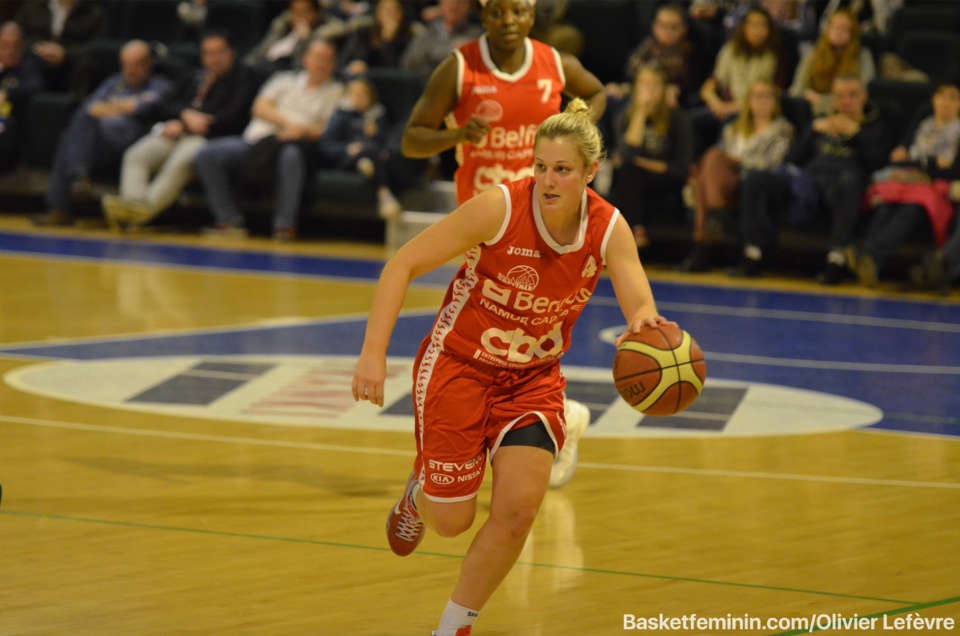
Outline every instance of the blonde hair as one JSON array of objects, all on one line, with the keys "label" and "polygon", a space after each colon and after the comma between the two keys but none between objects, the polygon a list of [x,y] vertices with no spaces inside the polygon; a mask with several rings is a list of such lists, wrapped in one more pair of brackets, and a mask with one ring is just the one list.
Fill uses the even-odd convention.
[{"label": "blonde hair", "polygon": [[780,101],[781,93],[778,87],[770,81],[766,80],[762,80],[752,83],[742,102],[741,109],[738,117],[734,122],[734,129],[744,138],[749,138],[756,132],[756,124],[753,113],[750,108],[750,101],[754,88],[760,86],[768,88],[772,91],[775,102],[773,111],[771,114],[771,121],[776,119],[781,116],[781,106]]},{"label": "blonde hair", "polygon": [[606,155],[601,134],[594,122],[590,118],[591,107],[582,98],[574,98],[568,104],[563,112],[551,116],[541,123],[535,136],[534,147],[542,139],[556,140],[562,138],[568,138],[573,142],[586,167],[590,166],[595,162],[602,162]]}]

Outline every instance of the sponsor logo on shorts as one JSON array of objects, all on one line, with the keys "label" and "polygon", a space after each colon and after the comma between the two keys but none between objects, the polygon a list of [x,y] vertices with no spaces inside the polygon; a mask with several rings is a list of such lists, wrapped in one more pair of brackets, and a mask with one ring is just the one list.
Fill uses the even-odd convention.
[{"label": "sponsor logo on shorts", "polygon": [[447,485],[452,483],[456,480],[453,476],[445,474],[439,473],[432,473],[430,479],[434,482],[441,485]]},{"label": "sponsor logo on shorts", "polygon": [[482,466],[485,459],[485,453],[482,452],[475,457],[464,462],[443,462],[433,459],[428,460],[428,466],[430,470],[446,473],[459,473],[472,470],[479,466]]}]

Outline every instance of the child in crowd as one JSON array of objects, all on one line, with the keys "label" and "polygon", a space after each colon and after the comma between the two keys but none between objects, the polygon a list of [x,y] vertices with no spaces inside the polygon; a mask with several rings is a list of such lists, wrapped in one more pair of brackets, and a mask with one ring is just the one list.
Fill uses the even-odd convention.
[{"label": "child in crowd", "polygon": [[367,78],[357,78],[348,83],[344,103],[333,113],[326,130],[318,142],[322,165],[338,169],[355,169],[377,186],[378,210],[381,218],[392,219],[400,214],[401,206],[389,188],[387,166],[389,155],[387,144],[388,121],[385,107],[380,103],[376,89]]},{"label": "child in crowd", "polygon": [[950,198],[951,183],[960,179],[960,86],[956,82],[944,82],[938,86],[931,99],[933,112],[921,121],[889,155],[891,165],[873,175],[873,184],[867,190],[866,199],[874,212],[857,258],[849,259],[848,263],[857,275],[860,283],[869,287],[877,285],[879,272],[896,249],[911,238],[922,227],[931,230],[934,245],[939,248],[946,244],[954,212],[954,203]]}]

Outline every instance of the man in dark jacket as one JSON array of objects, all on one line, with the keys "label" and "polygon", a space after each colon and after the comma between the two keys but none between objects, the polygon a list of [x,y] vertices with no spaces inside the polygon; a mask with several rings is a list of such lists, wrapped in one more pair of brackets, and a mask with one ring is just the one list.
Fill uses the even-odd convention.
[{"label": "man in dark jacket", "polygon": [[16,21],[21,25],[28,48],[41,59],[44,65],[48,87],[52,90],[70,92],[82,98],[89,92],[94,60],[92,48],[96,42],[106,37],[108,26],[106,12],[100,4],[83,0],[25,1],[17,13]]},{"label": "man in dark jacket", "polygon": [[[887,147],[883,123],[876,105],[868,102],[867,92],[856,75],[841,75],[834,80],[832,90],[834,113],[815,119],[802,135],[787,157],[787,163],[802,169],[794,179],[809,179],[812,183],[810,196],[819,200],[819,207],[831,216],[830,247],[823,270],[816,278],[823,285],[836,285],[849,275],[845,255],[853,241],[861,212],[861,202],[870,174],[885,164]],[[733,273],[740,276],[756,276],[760,274],[763,252],[774,246],[779,225],[784,215],[791,188],[783,176],[767,171],[758,171],[754,178],[746,178],[741,187],[741,198],[754,200],[757,204],[744,208],[740,229],[745,248],[742,262]]]},{"label": "man in dark jacket", "polygon": [[0,25],[0,172],[8,171],[15,167],[19,157],[20,133],[23,118],[29,98],[44,87],[43,69],[38,58],[26,51],[20,27],[14,22],[10,21]]},{"label": "man in dark jacket", "polygon": [[836,285],[849,274],[845,255],[852,243],[861,213],[861,202],[870,174],[885,165],[887,148],[886,137],[879,111],[875,104],[869,103],[866,89],[856,75],[840,75],[834,81],[832,87],[834,114],[815,119],[788,155],[787,162],[803,167],[814,181],[821,205],[831,216],[830,249],[826,257],[826,265],[816,279],[823,285]]},{"label": "man in dark jacket", "polygon": [[45,199],[50,211],[33,217],[33,222],[38,225],[68,225],[74,221],[69,209],[73,185],[85,193],[90,193],[89,177],[94,169],[117,164],[126,149],[145,134],[156,119],[158,106],[172,88],[170,81],[163,76],[154,74],[152,55],[148,44],[141,40],[133,40],[124,45],[119,55],[121,71],[106,78],[75,113],[60,138],[49,178]]},{"label": "man in dark jacket", "polygon": [[171,206],[194,176],[191,166],[194,157],[209,139],[241,133],[249,120],[250,107],[257,88],[249,72],[242,66],[235,64],[235,53],[227,33],[209,32],[201,39],[201,54],[202,68],[179,84],[169,99],[164,101],[158,109],[159,121],[150,133],[138,141],[124,153],[121,171],[120,196],[105,196],[102,202],[108,222],[141,225]]}]

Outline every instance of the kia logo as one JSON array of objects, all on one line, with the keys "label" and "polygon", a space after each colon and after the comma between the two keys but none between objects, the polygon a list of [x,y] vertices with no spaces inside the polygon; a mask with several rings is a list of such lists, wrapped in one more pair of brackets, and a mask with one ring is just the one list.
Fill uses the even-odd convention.
[{"label": "kia logo", "polygon": [[443,485],[450,484],[454,482],[454,477],[446,474],[435,473],[431,475],[431,480],[436,483]]}]

